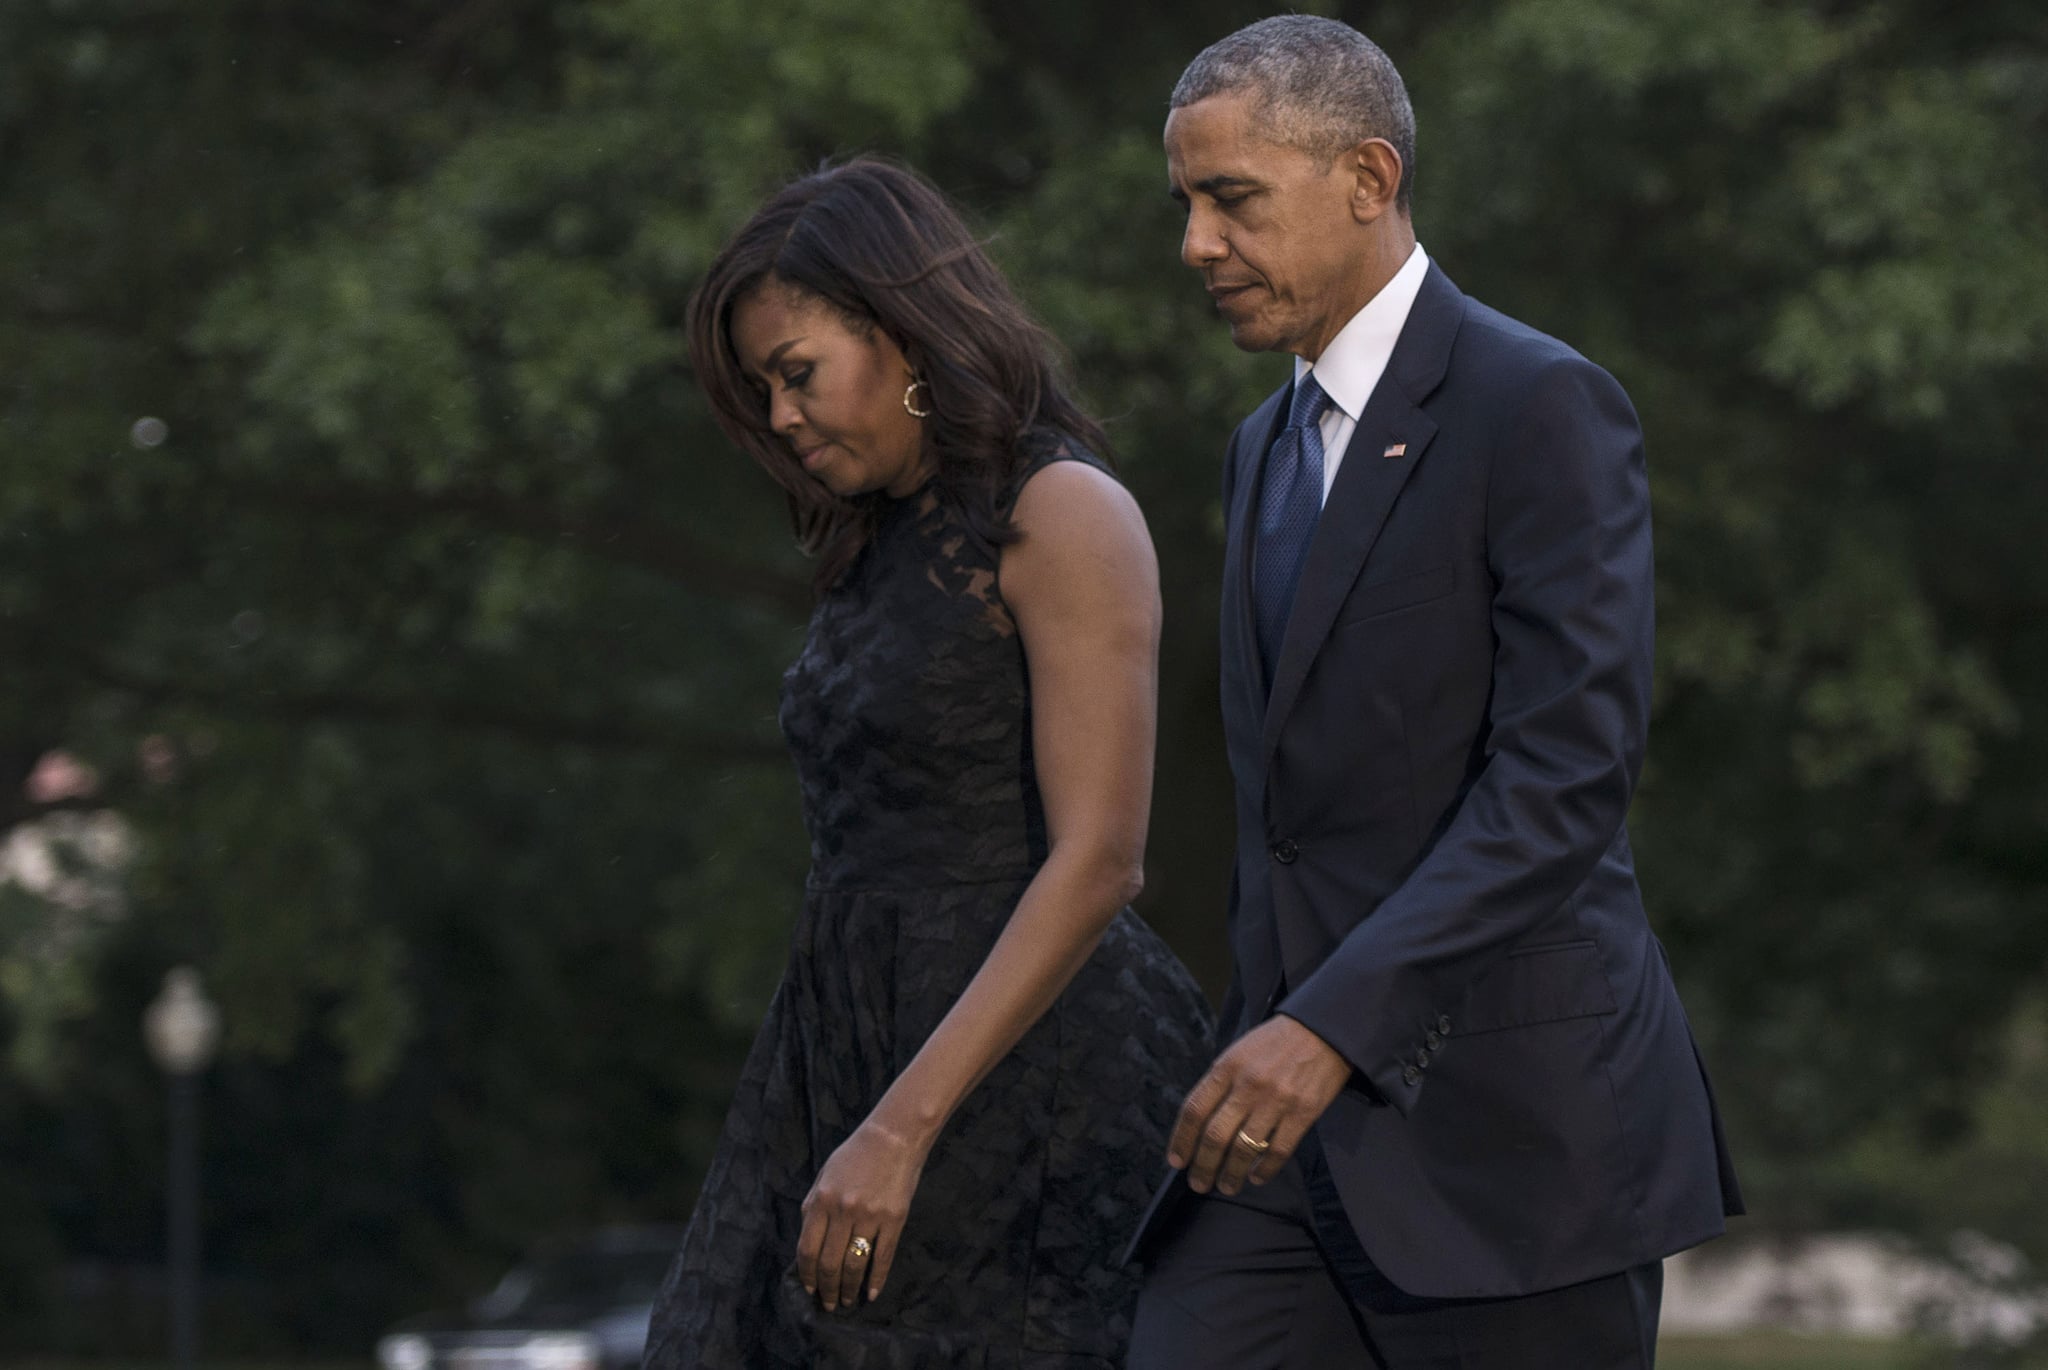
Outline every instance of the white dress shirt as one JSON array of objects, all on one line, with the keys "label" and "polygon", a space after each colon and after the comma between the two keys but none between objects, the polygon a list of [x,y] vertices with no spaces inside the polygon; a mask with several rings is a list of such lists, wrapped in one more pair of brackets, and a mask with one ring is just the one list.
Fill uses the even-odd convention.
[{"label": "white dress shirt", "polygon": [[1386,367],[1426,275],[1430,262],[1418,241],[1406,262],[1377,294],[1352,317],[1313,364],[1296,357],[1295,382],[1312,372],[1331,402],[1319,421],[1323,445],[1323,499],[1327,498],[1357,422]]}]

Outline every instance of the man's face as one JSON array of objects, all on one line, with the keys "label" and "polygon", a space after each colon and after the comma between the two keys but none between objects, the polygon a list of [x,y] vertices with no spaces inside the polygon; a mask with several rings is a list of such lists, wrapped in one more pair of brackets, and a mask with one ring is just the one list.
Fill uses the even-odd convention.
[{"label": "man's face", "polygon": [[1343,155],[1324,161],[1271,140],[1254,124],[1248,93],[1218,94],[1172,111],[1164,135],[1172,196],[1188,211],[1181,260],[1200,273],[1240,350],[1292,352],[1314,360],[1358,305],[1345,286],[1357,269],[1358,225],[1353,206],[1357,182]]}]

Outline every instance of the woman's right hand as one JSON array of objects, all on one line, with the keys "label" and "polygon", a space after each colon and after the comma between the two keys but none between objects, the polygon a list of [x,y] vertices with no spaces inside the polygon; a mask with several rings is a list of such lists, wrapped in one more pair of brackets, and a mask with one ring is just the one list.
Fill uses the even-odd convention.
[{"label": "woman's right hand", "polygon": [[[878,1124],[871,1116],[828,1157],[802,1206],[804,1222],[797,1253],[798,1274],[807,1291],[819,1299],[827,1311],[858,1305],[864,1283],[868,1300],[879,1298],[887,1279],[930,1146]],[[854,1243],[864,1238],[872,1248],[865,1257],[855,1254]]]}]

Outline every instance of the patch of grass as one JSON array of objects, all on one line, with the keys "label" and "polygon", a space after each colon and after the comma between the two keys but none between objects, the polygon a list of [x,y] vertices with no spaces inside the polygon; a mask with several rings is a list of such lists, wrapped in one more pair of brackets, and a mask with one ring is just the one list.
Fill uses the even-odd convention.
[{"label": "patch of grass", "polygon": [[1907,1342],[1777,1333],[1755,1333],[1720,1337],[1665,1337],[1659,1343],[1658,1370],[1917,1370],[1927,1364],[1924,1352]]}]

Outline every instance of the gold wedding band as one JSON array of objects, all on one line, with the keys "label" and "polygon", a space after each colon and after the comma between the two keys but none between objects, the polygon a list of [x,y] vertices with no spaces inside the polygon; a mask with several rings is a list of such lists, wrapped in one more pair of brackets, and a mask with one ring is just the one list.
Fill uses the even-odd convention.
[{"label": "gold wedding band", "polygon": [[863,1236],[857,1236],[849,1243],[848,1254],[857,1259],[866,1260],[871,1254],[873,1249],[871,1241]]},{"label": "gold wedding band", "polygon": [[1269,1150],[1271,1144],[1270,1140],[1261,1140],[1252,1138],[1244,1129],[1240,1128],[1237,1133],[1236,1140],[1252,1152],[1256,1154],[1262,1154]]}]

